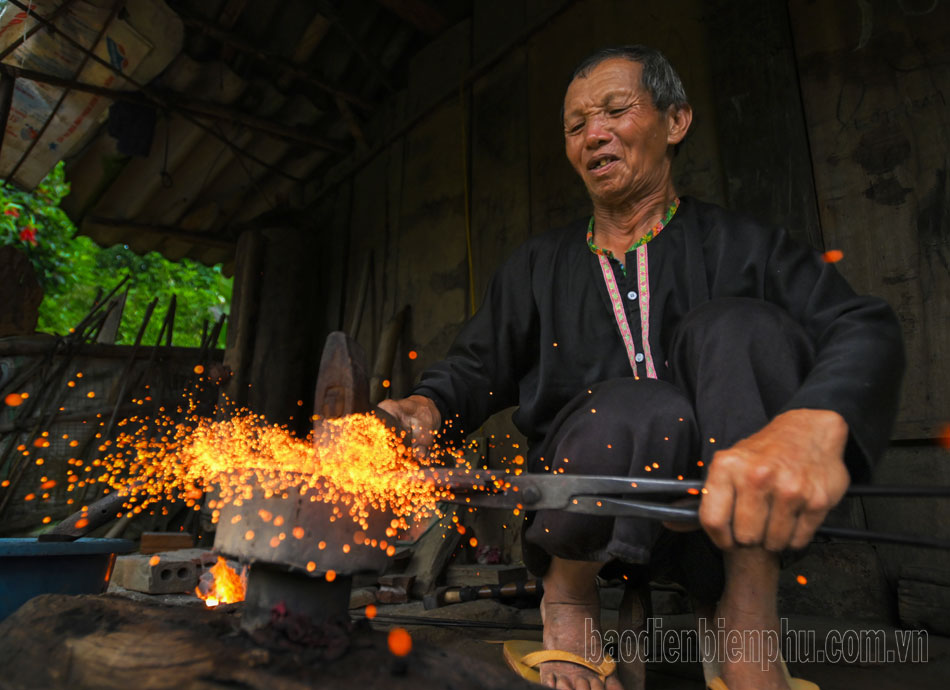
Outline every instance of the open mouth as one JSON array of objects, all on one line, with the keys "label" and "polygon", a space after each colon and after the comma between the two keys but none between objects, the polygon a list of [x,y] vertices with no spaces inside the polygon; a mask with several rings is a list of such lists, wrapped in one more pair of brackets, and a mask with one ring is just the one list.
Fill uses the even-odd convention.
[{"label": "open mouth", "polygon": [[590,171],[599,172],[619,159],[616,156],[605,154],[596,157],[589,162],[587,168]]}]

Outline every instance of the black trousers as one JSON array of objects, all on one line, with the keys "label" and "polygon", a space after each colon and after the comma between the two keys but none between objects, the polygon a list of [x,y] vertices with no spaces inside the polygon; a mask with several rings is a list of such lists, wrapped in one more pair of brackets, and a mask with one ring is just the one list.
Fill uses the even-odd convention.
[{"label": "black trousers", "polygon": [[[630,377],[600,382],[575,397],[559,412],[543,445],[540,461],[530,470],[652,478],[703,478],[714,453],[760,430],[778,413],[799,387],[814,363],[814,348],[803,328],[781,309],[764,301],[729,297],[708,302],[688,313],[674,333],[668,352],[669,381]],[[697,599],[717,599],[723,584],[721,557],[703,532],[671,533],[657,521],[636,518],[573,514],[559,511],[540,511],[528,516],[523,539],[526,566],[538,576],[546,571],[552,555],[572,560],[611,562],[636,580],[664,574],[683,584]]]}]

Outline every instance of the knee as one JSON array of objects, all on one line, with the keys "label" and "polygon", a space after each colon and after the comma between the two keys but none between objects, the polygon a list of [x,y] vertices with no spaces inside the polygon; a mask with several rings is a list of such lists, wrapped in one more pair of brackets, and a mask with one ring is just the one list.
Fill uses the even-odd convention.
[{"label": "knee", "polygon": [[679,388],[665,381],[645,378],[622,378],[605,381],[590,387],[589,406],[599,415],[603,412],[604,416],[599,423],[621,424],[629,426],[633,419],[638,426],[648,423],[653,416],[668,416],[674,413],[678,416],[692,416],[693,412],[692,405],[686,396]]},{"label": "knee", "polygon": [[672,338],[671,350],[675,350],[685,341],[705,343],[729,343],[736,344],[761,339],[771,333],[786,339],[790,336],[797,339],[807,339],[803,328],[784,310],[776,305],[761,299],[742,297],[725,297],[709,301],[693,309],[683,317]]}]

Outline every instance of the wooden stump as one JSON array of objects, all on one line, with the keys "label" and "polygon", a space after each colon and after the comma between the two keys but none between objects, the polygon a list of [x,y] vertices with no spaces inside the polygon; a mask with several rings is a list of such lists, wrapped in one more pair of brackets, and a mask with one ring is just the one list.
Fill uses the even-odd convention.
[{"label": "wooden stump", "polygon": [[13,246],[0,247],[0,274],[4,278],[0,283],[0,337],[19,335],[30,335],[34,333],[38,317],[38,309],[44,294],[28,256]]},{"label": "wooden stump", "polygon": [[388,651],[385,632],[370,630],[365,623],[354,627],[348,649],[338,658],[329,661],[321,648],[306,647],[273,637],[265,648],[240,630],[241,604],[210,609],[200,606],[166,606],[107,595],[89,596],[42,595],[33,599],[0,624],[0,688],[57,688],[110,690],[219,689],[302,690],[312,688],[386,687],[395,690],[414,688],[527,688],[535,687],[507,671],[450,651],[429,647],[419,642],[401,665]]}]

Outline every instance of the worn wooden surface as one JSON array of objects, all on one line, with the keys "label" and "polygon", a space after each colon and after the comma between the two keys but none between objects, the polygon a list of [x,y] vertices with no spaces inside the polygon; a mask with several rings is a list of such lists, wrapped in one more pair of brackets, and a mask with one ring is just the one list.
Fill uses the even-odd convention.
[{"label": "worn wooden surface", "polygon": [[932,438],[950,417],[950,262],[950,190],[947,180],[950,140],[946,94],[950,93],[950,6],[946,3],[894,3],[881,0],[849,3],[816,3],[794,0],[789,3],[825,246],[845,253],[838,267],[858,291],[884,296],[897,311],[903,327],[909,362],[896,438]]},{"label": "worn wooden surface", "polygon": [[311,688],[385,687],[396,690],[406,688],[534,688],[506,669],[469,658],[467,654],[436,648],[417,640],[400,674],[394,671],[393,658],[387,649],[386,634],[359,627],[352,634],[348,650],[336,660],[327,660],[321,648],[305,648],[289,641],[257,643],[239,629],[239,605],[208,609],[199,603],[194,606],[165,606],[108,596],[83,596],[43,595],[28,602],[0,625],[1,688],[58,688],[107,690],[222,689],[239,687],[257,690],[303,690]]},{"label": "worn wooden surface", "polygon": [[732,209],[787,228],[793,237],[818,249],[822,248],[811,162],[786,4],[775,0],[717,0],[707,4],[706,23],[715,49],[709,50],[719,145],[727,190],[727,205]]}]

